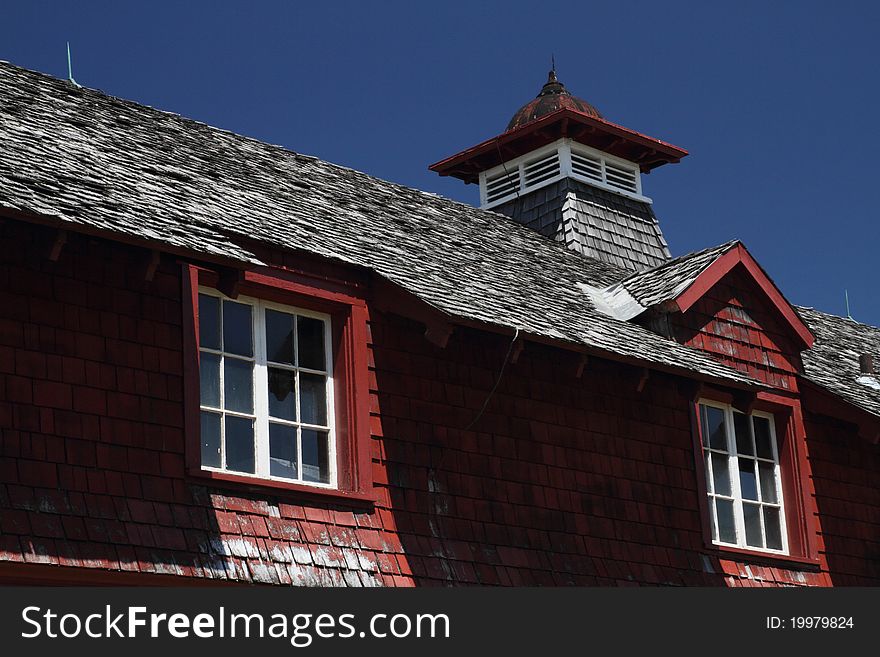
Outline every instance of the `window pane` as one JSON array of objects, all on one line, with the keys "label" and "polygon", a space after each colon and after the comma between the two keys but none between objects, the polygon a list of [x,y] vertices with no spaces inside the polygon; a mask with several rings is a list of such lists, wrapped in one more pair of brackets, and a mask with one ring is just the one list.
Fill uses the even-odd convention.
[{"label": "window pane", "polygon": [[749,455],[754,455],[754,451],[752,441],[749,424],[749,416],[734,411],[734,421],[737,449],[738,454]]},{"label": "window pane", "polygon": [[255,457],[253,423],[251,419],[242,418],[226,415],[225,423],[226,469],[239,472],[254,473]]},{"label": "window pane", "polygon": [[763,547],[763,543],[761,534],[760,515],[760,506],[752,504],[743,503],[743,511],[747,545],[754,547]]},{"label": "window pane", "polygon": [[294,365],[294,316],[290,314],[266,309],[266,337],[267,357],[269,361]]},{"label": "window pane", "polygon": [[214,467],[221,467],[220,448],[221,435],[220,428],[221,415],[214,413],[201,411],[200,433],[201,451],[201,462],[203,466]]},{"label": "window pane", "polygon": [[719,540],[728,543],[736,543],[736,534],[734,516],[733,502],[721,499],[715,499],[717,511]]},{"label": "window pane", "polygon": [[223,350],[228,353],[232,353],[249,357],[253,356],[252,325],[251,313],[253,309],[249,305],[223,300]]},{"label": "window pane", "polygon": [[708,493],[714,493],[714,485],[712,479],[714,475],[710,473],[710,464],[711,452],[706,451],[708,452],[704,452],[704,463],[708,489]]},{"label": "window pane", "polygon": [[272,417],[294,421],[296,420],[295,391],[295,372],[276,368],[268,368],[269,414]]},{"label": "window pane", "polygon": [[297,479],[296,431],[295,427],[270,423],[269,427],[270,449],[270,474],[273,476]]},{"label": "window pane", "polygon": [[780,513],[778,508],[770,507],[763,508],[766,537],[767,543],[766,547],[770,549],[782,549],[782,541],[780,517]]},{"label": "window pane", "polygon": [[740,479],[740,491],[743,499],[758,500],[757,480],[755,470],[756,461],[746,458],[738,458],[738,464]]},{"label": "window pane", "polygon": [[306,423],[327,426],[326,376],[300,373],[300,404],[301,422]]},{"label": "window pane", "polygon": [[302,478],[306,481],[329,483],[329,469],[328,436],[327,432],[302,429]]},{"label": "window pane", "polygon": [[220,408],[220,358],[218,355],[200,352],[200,388],[201,392],[200,401],[201,405]]},{"label": "window pane", "polygon": [[299,359],[299,366],[310,369],[325,370],[324,324],[322,320],[299,316],[297,319]]},{"label": "window pane", "polygon": [[757,454],[760,458],[773,459],[773,454],[771,444],[771,437],[769,421],[768,418],[753,416],[755,438]]},{"label": "window pane", "polygon": [[726,451],[728,450],[727,440],[725,431],[725,415],[723,411],[714,407],[704,406],[705,410],[703,432],[704,430],[704,440],[708,440],[708,446],[714,449]]},{"label": "window pane", "polygon": [[711,454],[714,484],[714,493],[729,496],[731,495],[731,488],[729,472],[729,458],[725,455],[713,453]]},{"label": "window pane", "polygon": [[253,412],[253,363],[233,358],[227,357],[224,360],[224,377],[225,409],[249,414]]},{"label": "window pane", "polygon": [[201,294],[199,294],[198,304],[199,320],[199,342],[201,347],[220,350],[220,326],[219,307],[220,301],[217,297]]},{"label": "window pane", "polygon": [[758,466],[759,470],[761,493],[761,498],[763,502],[777,503],[777,490],[776,481],[775,464],[760,462]]}]

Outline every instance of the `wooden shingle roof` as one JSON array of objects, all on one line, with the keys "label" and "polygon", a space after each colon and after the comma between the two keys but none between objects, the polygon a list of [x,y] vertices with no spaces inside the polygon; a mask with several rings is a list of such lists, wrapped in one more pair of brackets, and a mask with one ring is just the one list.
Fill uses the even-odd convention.
[{"label": "wooden shingle roof", "polygon": [[746,387],[759,385],[747,376],[723,365],[699,351],[679,345],[638,326],[612,319],[596,311],[577,284],[607,285],[622,276],[617,268],[572,252],[501,215],[399,185],[271,145],[5,63],[0,63],[0,207],[5,208],[203,254],[252,263],[259,260],[244,244],[254,239],[271,246],[304,251],[372,270],[452,318],[497,326],[674,371],[684,371]]}]

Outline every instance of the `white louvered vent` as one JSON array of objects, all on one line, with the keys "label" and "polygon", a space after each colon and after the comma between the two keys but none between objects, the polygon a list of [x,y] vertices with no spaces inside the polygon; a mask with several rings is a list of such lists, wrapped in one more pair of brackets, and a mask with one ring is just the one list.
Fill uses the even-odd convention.
[{"label": "white louvered vent", "polygon": [[486,177],[486,197],[488,202],[491,203],[515,193],[519,187],[519,168],[515,166],[508,172],[502,171],[501,173],[491,177]]},{"label": "white louvered vent", "polygon": [[600,158],[578,153],[572,151],[571,156],[573,173],[578,174],[586,178],[603,183],[602,162]]},{"label": "white louvered vent", "polygon": [[523,170],[524,182],[524,187],[529,188],[539,183],[557,176],[560,172],[560,163],[558,151],[553,152],[540,158],[531,161],[524,164]]},{"label": "white louvered vent", "polygon": [[597,187],[635,198],[649,204],[652,200],[642,195],[640,173],[637,165],[568,139],[561,139],[547,147],[504,163],[481,175],[481,201],[483,207],[494,207],[513,199],[519,194],[524,194],[548,185],[566,176],[586,182]]},{"label": "white louvered vent", "polygon": [[626,191],[634,193],[639,193],[637,177],[637,173],[634,169],[630,169],[617,166],[606,161],[605,166],[606,182],[609,186]]}]

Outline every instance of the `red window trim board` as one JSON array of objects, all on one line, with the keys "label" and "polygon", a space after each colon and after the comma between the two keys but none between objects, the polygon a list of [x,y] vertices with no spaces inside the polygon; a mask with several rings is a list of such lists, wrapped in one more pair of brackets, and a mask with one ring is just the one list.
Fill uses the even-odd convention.
[{"label": "red window trim board", "polygon": [[331,316],[334,392],[336,425],[338,489],[330,489],[203,469],[201,465],[200,432],[200,395],[198,325],[198,290],[200,285],[216,288],[219,283],[218,273],[187,263],[182,263],[183,313],[184,388],[187,473],[189,477],[220,486],[235,488],[360,505],[374,503],[370,447],[368,353],[367,323],[369,319],[366,301],[353,290],[344,290],[341,285],[278,270],[261,269],[244,273],[239,293],[284,304],[323,312]]},{"label": "red window trim board", "polygon": [[[691,420],[695,465],[699,490],[699,505],[704,546],[706,552],[714,556],[758,562],[770,562],[798,567],[819,567],[818,534],[820,530],[815,502],[809,488],[809,465],[806,452],[806,435],[799,399],[770,393],[758,393],[751,409],[773,413],[780,464],[789,552],[787,555],[733,546],[725,546],[714,543],[711,533],[707,495],[708,488],[702,454],[701,428],[699,418],[699,396],[691,402]],[[709,395],[703,390],[702,398],[730,404],[731,397],[723,394]]]}]

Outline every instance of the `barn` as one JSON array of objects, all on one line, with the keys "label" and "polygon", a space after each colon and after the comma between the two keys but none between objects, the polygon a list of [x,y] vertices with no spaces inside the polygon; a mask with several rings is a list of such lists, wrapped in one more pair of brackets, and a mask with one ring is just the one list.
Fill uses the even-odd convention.
[{"label": "barn", "polygon": [[688,156],[684,149],[616,124],[567,89],[552,70],[537,97],[519,109],[501,134],[430,166],[433,171],[480,187],[480,208],[466,205],[6,63],[0,63],[0,580],[3,584],[413,586],[809,586],[880,585],[880,375],[880,329],[791,303],[739,240],[673,258],[641,176]]}]

